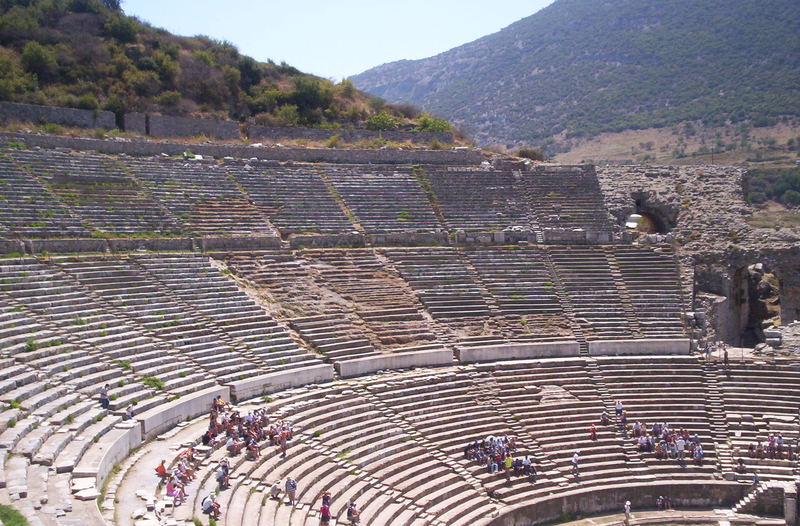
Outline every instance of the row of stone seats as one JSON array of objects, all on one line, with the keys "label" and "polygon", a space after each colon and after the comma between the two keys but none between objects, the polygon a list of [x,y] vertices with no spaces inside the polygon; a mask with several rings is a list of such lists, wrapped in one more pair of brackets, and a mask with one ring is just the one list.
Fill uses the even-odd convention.
[{"label": "row of stone seats", "polygon": [[623,281],[631,296],[643,337],[654,338],[667,338],[680,337],[684,332],[681,321],[682,303],[680,281],[675,263],[670,253],[659,253],[651,250],[635,247],[614,247],[614,254],[620,270]]},{"label": "row of stone seats", "polygon": [[632,330],[625,316],[620,292],[611,273],[611,265],[603,251],[587,247],[553,247],[549,251],[560,278],[574,308],[574,315],[587,333],[587,339],[617,339],[630,337]]},{"label": "row of stone seats", "polygon": [[594,173],[587,173],[577,170],[567,173],[558,172],[548,173],[545,168],[540,173],[524,175],[525,193],[531,201],[527,203],[541,228],[555,228],[559,229],[580,228],[597,231],[611,231],[615,228],[604,204],[601,189]]},{"label": "row of stone seats", "polygon": [[132,171],[172,214],[185,225],[187,229],[201,235],[215,234],[232,235],[273,234],[276,232],[258,209],[246,199],[236,180],[226,174],[224,168],[213,162],[204,161],[162,160],[157,161],[134,158],[125,160]]},{"label": "row of stone seats", "polygon": [[313,270],[305,259],[294,253],[279,251],[266,251],[253,253],[234,253],[223,256],[226,263],[233,272],[269,293],[279,306],[285,318],[301,317],[306,315],[340,313],[345,311],[346,307],[340,302],[321,291]]},{"label": "row of stone seats", "polygon": [[653,453],[642,454],[651,471],[660,476],[668,474],[669,478],[684,478],[697,479],[704,475],[711,476],[716,470],[716,449],[711,438],[707,390],[701,367],[696,358],[687,356],[659,357],[598,357],[597,362],[611,397],[616,401],[621,401],[627,414],[629,427],[636,422],[643,424],[649,433],[654,423],[668,423],[674,432],[685,428],[692,436],[697,433],[703,447],[704,461],[702,466],[695,465],[688,457],[683,467],[674,461],[657,461]]},{"label": "row of stone seats", "polygon": [[274,166],[256,161],[249,161],[246,165],[240,162],[232,161],[225,164],[226,171],[232,175],[251,201],[262,211],[283,234],[300,233],[344,233],[353,231],[355,227],[331,194],[330,190],[317,169],[308,167],[294,168]]},{"label": "row of stone seats", "polygon": [[[680,319],[679,281],[669,257],[646,249],[545,246],[541,247],[491,247],[463,250],[448,248],[404,248],[304,250],[295,252],[275,251],[250,254],[237,253],[224,256],[234,272],[268,290],[285,319],[351,313],[353,323],[377,335],[377,348],[425,345],[435,339],[430,327],[456,332],[450,335],[465,345],[485,345],[507,341],[537,341],[570,337],[571,330],[556,283],[560,280],[588,339],[623,339],[645,336],[663,338],[679,336],[683,330]],[[648,268],[659,275],[658,285],[646,285],[643,280]],[[560,276],[551,275],[548,257],[552,258]],[[663,306],[658,303],[661,296],[665,297]],[[497,306],[491,311],[490,302]]]},{"label": "row of stone seats", "polygon": [[338,194],[357,219],[360,225],[369,233],[384,233],[414,231],[436,231],[442,228],[435,215],[428,197],[422,190],[419,184],[408,168],[347,166],[349,167],[330,167],[326,171]]},{"label": "row of stone seats", "polygon": [[[218,499],[225,511],[224,523],[253,525],[286,524],[317,524],[319,500],[323,491],[331,492],[333,516],[343,523],[347,502],[355,500],[362,511],[362,524],[385,523],[419,526],[423,524],[462,525],[492,510],[488,500],[462,478],[447,458],[442,456],[414,433],[412,439],[387,418],[383,405],[376,395],[381,389],[380,384],[354,390],[329,386],[298,396],[290,396],[266,406],[278,418],[288,413],[298,429],[284,459],[275,448],[265,447],[260,458],[254,462],[238,458],[231,461],[234,467],[231,488],[221,493]],[[176,518],[185,520],[196,515],[201,498],[216,489],[211,469],[188,488],[196,496],[188,507],[178,507],[173,514]],[[298,506],[292,507],[264,497],[274,481],[282,481],[289,475],[298,481]],[[225,452],[217,451],[206,464],[213,468]]]},{"label": "row of stone seats", "polygon": [[511,172],[503,171],[498,172],[480,171],[432,171],[429,175],[433,192],[448,227],[452,230],[479,231],[499,231],[512,226],[531,226],[527,213],[527,208],[516,189],[514,177]]},{"label": "row of stone seats", "polygon": [[[409,167],[353,166],[321,164],[296,167],[255,160],[245,161],[229,159],[221,162],[193,159],[145,158],[32,150],[5,150],[0,176],[15,181],[25,180],[25,171],[31,171],[33,180],[19,188],[1,188],[4,198],[23,202],[23,209],[44,216],[24,223],[11,218],[3,223],[10,234],[38,237],[60,237],[66,234],[88,236],[92,230],[111,236],[140,234],[263,235],[302,233],[352,233],[357,222],[370,234],[414,231],[464,230],[469,231],[497,231],[515,226],[530,230],[542,225],[613,231],[594,174],[577,171],[567,174],[516,174],[506,171],[429,168],[430,173],[412,171]],[[41,207],[27,202],[28,198],[43,200]],[[445,225],[437,218],[434,206],[443,214]]]},{"label": "row of stone seats", "polygon": [[[273,369],[300,367],[316,364],[319,360],[297,345],[280,325],[238,287],[212,266],[208,257],[199,255],[141,255],[135,257],[136,262],[183,302],[218,327],[229,344],[247,356],[254,369],[263,364]],[[239,379],[252,374],[239,370]]]},{"label": "row of stone seats", "polygon": [[518,247],[509,247],[505,248],[487,248],[464,252],[477,271],[479,276],[497,302],[502,313],[512,315],[539,314],[559,314],[561,310],[560,300],[555,292],[554,279],[546,264],[546,255],[536,248]]},{"label": "row of stone seats", "polygon": [[785,444],[791,444],[792,450],[797,456],[800,424],[800,373],[788,363],[743,363],[731,356],[731,364],[725,374],[719,375],[732,442],[734,460],[743,459],[749,473],[756,472],[761,478],[791,480],[800,474],[800,461],[783,459],[755,458],[749,455],[749,445],[759,442],[766,451],[769,436],[781,434]]},{"label": "row of stone seats", "polygon": [[71,154],[48,151],[20,151],[12,153],[16,161],[47,186],[49,190],[75,214],[92,227],[110,236],[150,232],[170,235],[181,231],[181,227],[140,184],[127,173],[128,167],[110,157],[91,154]]},{"label": "row of stone seats", "polygon": [[[566,488],[578,483],[582,487],[607,483],[611,480],[646,476],[647,474],[633,472],[628,464],[625,452],[612,426],[601,426],[600,417],[605,407],[596,384],[588,374],[586,360],[582,358],[511,362],[499,364],[490,372],[499,389],[498,398],[537,442],[543,461],[544,475],[550,486]],[[573,453],[580,451],[579,478],[575,479],[571,474]],[[522,491],[516,498],[520,500],[532,497],[539,489]],[[597,441],[590,438],[590,427],[594,423],[597,429]]]},{"label": "row of stone seats", "polygon": [[38,179],[18,166],[7,153],[0,153],[0,206],[0,235],[7,237],[19,236],[24,238],[39,237],[59,237],[66,236],[87,237],[89,233],[78,219],[74,218],[67,209],[42,185]]},{"label": "row of stone seats", "polygon": [[[0,290],[13,300],[27,319],[53,331],[47,339],[36,333],[30,334],[24,345],[26,350],[49,349],[43,358],[52,359],[51,365],[63,368],[58,379],[88,394],[95,394],[100,385],[110,384],[111,408],[123,409],[132,402],[139,400],[142,408],[152,407],[165,397],[139,381],[151,374],[158,374],[163,363],[163,356],[171,351],[166,344],[149,335],[133,322],[115,315],[93,291],[80,283],[57,266],[33,260],[16,260],[0,267],[2,278]],[[77,362],[73,362],[72,353],[53,348],[52,343],[71,346],[82,352],[77,355]]]},{"label": "row of stone seats", "polygon": [[419,298],[434,318],[485,317],[488,313],[488,307],[477,286],[455,250],[443,248],[426,248],[424,249],[388,249],[384,251],[403,277],[416,292]]},{"label": "row of stone seats", "polygon": [[321,354],[330,359],[338,361],[375,355],[376,351],[366,332],[360,327],[354,323],[353,319],[343,315],[331,314],[292,319],[291,324],[294,329]]},{"label": "row of stone seats", "polygon": [[429,321],[421,313],[422,308],[408,284],[390,269],[385,259],[381,260],[378,252],[368,249],[335,251],[325,250],[303,252],[302,256],[314,264],[321,281],[346,299],[353,302],[356,315],[363,321],[367,330],[375,334],[380,349],[402,348],[412,346],[425,346],[436,339],[431,330]]}]

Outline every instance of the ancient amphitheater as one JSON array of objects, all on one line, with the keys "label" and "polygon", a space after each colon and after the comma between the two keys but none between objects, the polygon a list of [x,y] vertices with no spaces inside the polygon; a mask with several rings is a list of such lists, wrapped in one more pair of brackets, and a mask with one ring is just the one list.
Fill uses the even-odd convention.
[{"label": "ancient amphitheater", "polygon": [[[200,501],[218,488],[215,473],[223,457],[230,461],[230,487],[218,492],[222,525],[319,525],[321,494],[331,492],[333,524],[349,524],[345,510],[351,499],[361,509],[361,525],[527,525],[597,514],[619,514],[630,499],[635,524],[796,524],[800,379],[797,355],[777,350],[758,355],[732,349],[729,366],[696,351],[715,337],[735,344],[752,313],[741,268],[777,276],[784,322],[798,318],[798,239],[787,232],[760,232],[745,226],[733,194],[742,177],[736,170],[527,165],[506,159],[484,159],[477,151],[306,151],[6,135],[0,153],[0,376],[0,446],[6,453],[0,465],[0,501],[21,510],[31,525],[157,525],[210,524]],[[233,402],[242,416],[258,407],[295,429],[284,454],[267,440],[253,459],[200,443],[215,396]],[[683,428],[703,446],[703,463],[660,458],[639,449],[631,428],[637,422]],[[531,458],[537,477],[490,473],[485,464],[465,458],[465,446],[490,436],[514,438],[514,459]],[[163,458],[170,469],[192,445],[200,460],[185,503],[175,503],[153,470]],[[651,236],[637,244],[620,224],[632,212],[650,213],[666,236]],[[270,486],[291,476],[298,482],[297,506],[269,498]],[[781,435],[781,454],[752,455],[749,446]],[[714,243],[735,233],[741,251],[713,252]],[[657,497],[668,496],[675,511],[656,511]],[[109,409],[99,402],[100,388],[108,384]],[[618,400],[624,405],[627,428],[614,409]],[[580,451],[579,474],[571,470],[574,452]]]}]

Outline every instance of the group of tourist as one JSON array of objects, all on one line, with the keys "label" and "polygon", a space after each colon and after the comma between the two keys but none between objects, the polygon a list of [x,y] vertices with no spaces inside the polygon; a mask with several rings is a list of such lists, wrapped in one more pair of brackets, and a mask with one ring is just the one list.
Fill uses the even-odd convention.
[{"label": "group of tourist", "polygon": [[654,423],[648,432],[647,425],[636,422],[632,429],[632,434],[637,443],[639,452],[654,452],[656,458],[661,460],[672,459],[682,462],[690,458],[698,465],[702,465],[704,454],[703,446],[697,432],[692,435],[684,428],[678,429],[673,428],[667,423]]},{"label": "group of tourist", "polygon": [[784,459],[791,461],[797,459],[797,451],[793,449],[791,445],[788,441],[784,441],[782,434],[778,433],[777,435],[773,434],[769,435],[765,445],[760,440],[749,445],[748,453],[751,458],[765,459],[765,458],[777,460]]},{"label": "group of tourist", "polygon": [[[272,423],[266,409],[256,409],[243,415],[219,396],[213,400],[207,429],[201,438],[203,445],[213,448],[224,447],[229,457],[239,456],[244,450],[247,460],[257,460],[261,454],[261,444],[268,441],[271,446],[279,447],[284,458],[287,454],[288,442],[292,440],[294,431],[290,423],[283,421]],[[156,474],[164,485],[166,495],[172,498],[177,507],[189,497],[185,487],[193,480],[200,461],[194,448],[189,448],[180,454],[170,470],[163,459],[155,469]],[[287,505],[293,506],[297,504],[298,482],[290,476],[283,480],[276,480],[269,490],[270,498],[282,502],[284,493]],[[217,464],[215,476],[218,492],[229,488],[231,467],[228,458],[223,458]],[[217,500],[216,491],[203,498],[200,505],[203,512],[217,521],[221,514],[221,506]],[[322,503],[320,509],[320,521],[323,526],[329,525],[332,517],[330,492],[322,493]],[[355,501],[349,501],[346,512],[347,520],[352,525],[360,524],[360,511]],[[504,446],[508,450],[508,440]]]},{"label": "group of tourist", "polygon": [[156,475],[165,485],[165,492],[167,496],[172,498],[176,506],[184,502],[188,496],[185,488],[195,477],[195,470],[198,468],[199,460],[196,455],[194,448],[189,448],[181,453],[177,458],[173,466],[171,471],[167,469],[165,460],[161,460],[160,464],[155,469]]},{"label": "group of tourist", "polygon": [[482,440],[476,440],[467,444],[464,448],[464,458],[480,465],[485,465],[489,474],[503,472],[509,482],[512,475],[528,477],[531,482],[535,482],[537,473],[535,466],[529,456],[514,458],[517,449],[514,437],[488,436]]},{"label": "group of tourist", "polygon": [[[629,427],[623,402],[618,400],[615,404],[615,413],[618,418],[618,424],[625,437],[632,436],[640,453],[654,453],[656,458],[660,460],[674,459],[682,463],[688,459],[692,460],[698,465],[702,465],[705,453],[700,439],[696,432],[692,436],[685,428],[675,429],[668,423],[655,423],[648,428],[647,423],[636,422]],[[611,420],[607,412],[603,411],[600,418],[601,425],[611,425]],[[591,440],[597,440],[597,427],[592,423],[589,430]]]}]

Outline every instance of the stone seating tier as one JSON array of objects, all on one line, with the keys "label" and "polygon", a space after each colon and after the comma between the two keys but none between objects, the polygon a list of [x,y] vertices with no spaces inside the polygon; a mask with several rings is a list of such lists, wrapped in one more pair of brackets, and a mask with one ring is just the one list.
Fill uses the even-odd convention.
[{"label": "stone seating tier", "polygon": [[513,227],[544,241],[541,229],[603,231],[605,240],[619,229],[609,220],[594,173],[580,169],[554,175],[514,173],[500,170],[479,170],[456,167],[443,171],[441,167],[398,165],[290,164],[249,160],[117,156],[65,151],[3,149],[0,153],[0,197],[21,213],[0,215],[0,235],[7,239],[90,238],[99,239],[192,237],[213,238],[229,236],[275,240],[301,234],[356,235],[386,240],[397,234],[416,234],[442,242],[448,230],[456,238],[464,231],[493,234]]}]

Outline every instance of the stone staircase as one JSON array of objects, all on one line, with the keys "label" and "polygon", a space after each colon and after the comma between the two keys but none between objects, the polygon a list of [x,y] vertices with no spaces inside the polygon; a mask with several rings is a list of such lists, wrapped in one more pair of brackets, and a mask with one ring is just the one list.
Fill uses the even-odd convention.
[{"label": "stone staircase", "polygon": [[702,364],[703,375],[706,386],[706,407],[711,428],[709,430],[714,440],[716,449],[718,468],[725,478],[734,477],[735,461],[731,451],[724,397],[720,384],[718,367],[716,362],[704,362]]}]

